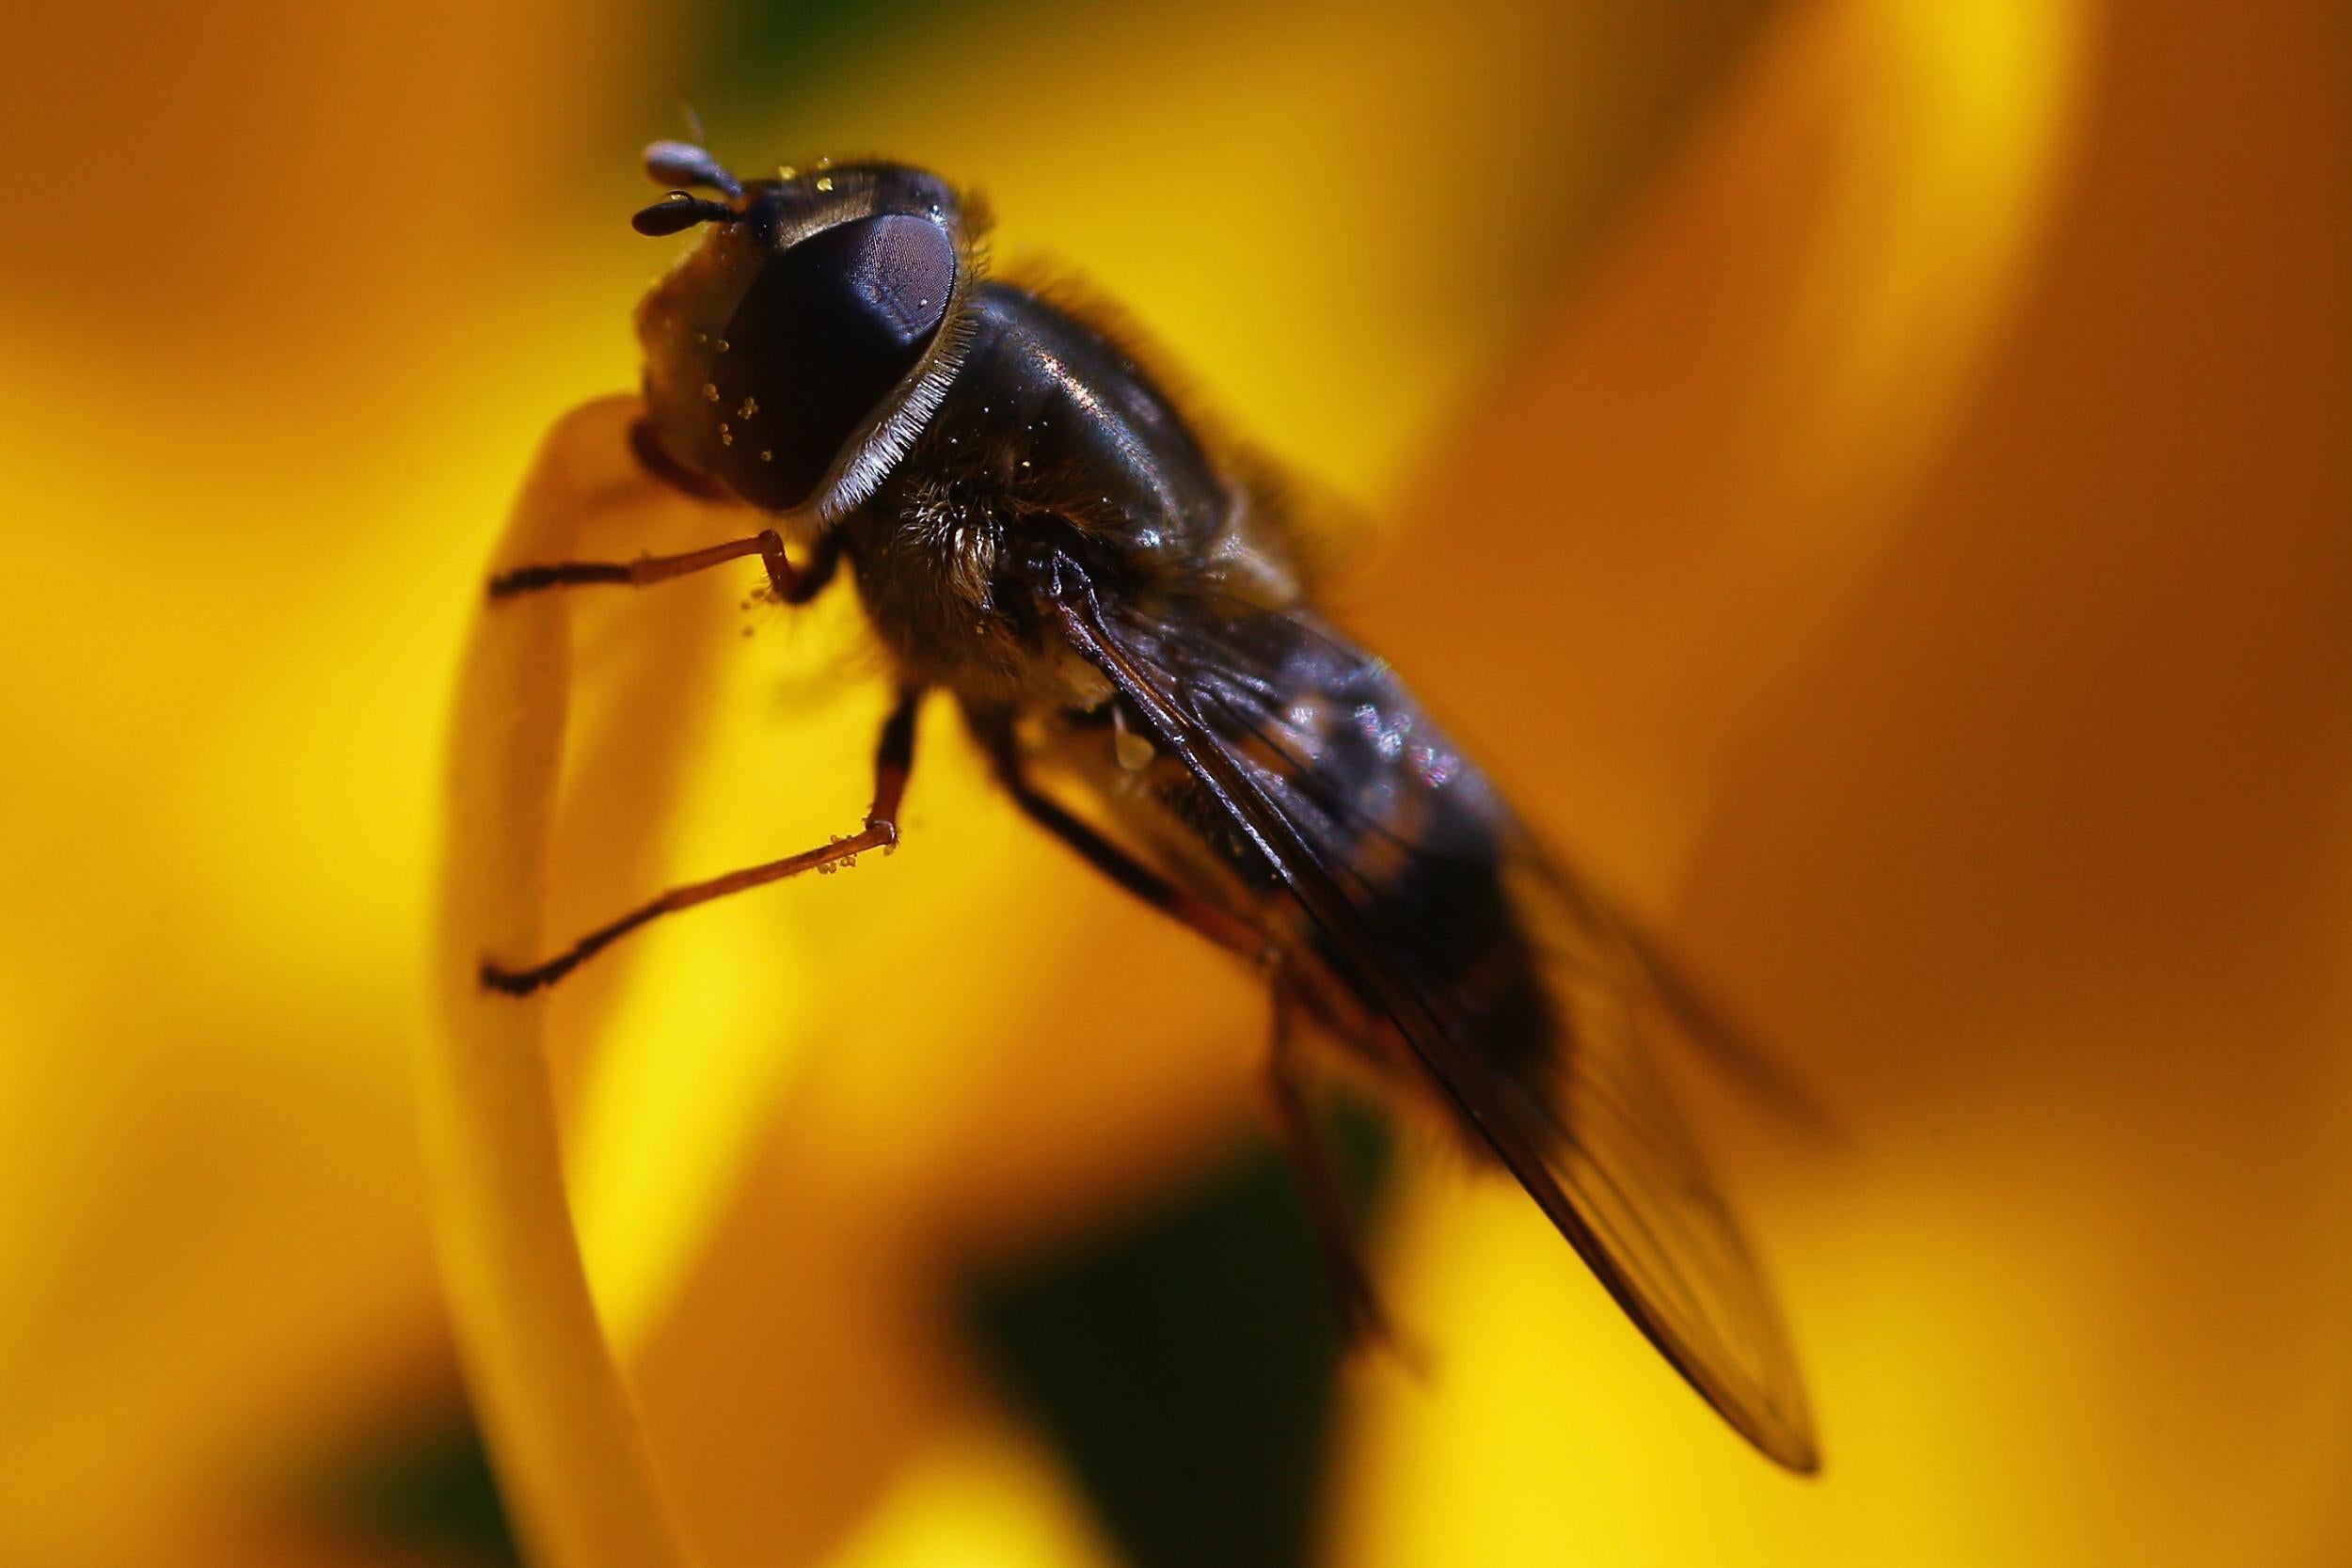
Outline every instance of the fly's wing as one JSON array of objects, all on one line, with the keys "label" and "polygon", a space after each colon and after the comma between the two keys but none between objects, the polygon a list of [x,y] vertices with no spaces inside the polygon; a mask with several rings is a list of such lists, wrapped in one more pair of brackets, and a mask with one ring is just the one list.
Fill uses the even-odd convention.
[{"label": "fly's wing", "polygon": [[[1743,1068],[1758,1060],[1734,1037],[1710,1032],[1712,1020],[1617,914],[1524,839],[1512,876],[1528,888],[1520,899],[1549,954],[1548,973],[1565,1012],[1560,1084],[1549,1097],[1523,1106],[1530,1117],[1549,1117],[1559,1134],[1544,1150],[1547,1172],[1589,1234],[1560,1226],[1626,1310],[1702,1395],[1768,1455],[1801,1473],[1818,1469],[1818,1451],[1799,1369],[1771,1291],[1659,1075],[1654,1055],[1671,1035]],[[1538,1192],[1538,1201],[1559,1221],[1553,1202]]]},{"label": "fly's wing", "polygon": [[1702,1035],[1710,1025],[1624,923],[1509,826],[1507,878],[1547,950],[1546,974],[1562,1012],[1551,1084],[1502,1069],[1462,1024],[1456,1001],[1418,973],[1410,950],[1380,930],[1372,886],[1352,867],[1375,825],[1349,821],[1347,801],[1317,798],[1318,772],[1286,726],[1284,682],[1277,670],[1251,666],[1246,629],[1249,616],[1272,622],[1279,635],[1317,638],[1373,679],[1393,681],[1378,664],[1302,617],[1232,606],[1147,626],[1108,610],[1079,569],[1063,561],[1045,590],[1046,606],[1082,657],[1103,672],[1316,927],[1359,988],[1393,1023],[1444,1101],[1513,1173],[1637,1325],[1705,1399],[1770,1458],[1800,1473],[1819,1467],[1813,1428],[1793,1354],[1771,1294],[1650,1061],[1657,1023]]}]

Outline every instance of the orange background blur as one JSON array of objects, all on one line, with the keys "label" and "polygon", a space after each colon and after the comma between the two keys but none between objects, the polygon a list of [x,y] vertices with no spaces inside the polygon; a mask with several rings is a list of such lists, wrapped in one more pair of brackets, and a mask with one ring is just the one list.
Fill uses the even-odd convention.
[{"label": "orange background blur", "polygon": [[[1348,1366],[1328,1391],[1304,1560],[1326,1564],[2342,1562],[2352,1544],[2352,35],[2328,0],[1692,0],[1127,10],[923,5],[157,7],[106,1],[11,16],[0,104],[18,190],[0,230],[0,465],[12,497],[0,598],[0,1563],[497,1562],[510,1548],[473,1453],[433,1270],[406,1060],[434,1026],[426,983],[449,698],[485,557],[538,436],[564,408],[634,382],[628,309],[670,251],[628,233],[637,153],[691,99],[734,163],[882,149],[988,190],[1004,256],[1051,255],[1125,302],[1228,419],[1364,509],[1378,535],[1339,608],[1472,737],[1535,819],[1663,928],[1835,1109],[1846,1139],[1807,1148],[1685,1076],[1805,1353],[1829,1466],[1806,1484],[1746,1454],[1623,1327],[1530,1205],[1406,1143],[1391,1170],[1375,1266],[1441,1370]],[[994,1364],[958,1305],[968,1278],[1034,1273],[1181,1206],[1248,1161],[1260,1006],[1247,981],[1022,832],[944,722],[930,725],[901,855],[693,916],[580,976],[549,1015],[581,1245],[680,1534],[701,1562],[883,1565],[1155,1561],[1090,1483],[1097,1469]],[[751,574],[579,614],[573,751],[547,921],[570,930],[674,879],[770,857],[852,825],[879,693],[845,602],[794,623],[737,610]]]}]

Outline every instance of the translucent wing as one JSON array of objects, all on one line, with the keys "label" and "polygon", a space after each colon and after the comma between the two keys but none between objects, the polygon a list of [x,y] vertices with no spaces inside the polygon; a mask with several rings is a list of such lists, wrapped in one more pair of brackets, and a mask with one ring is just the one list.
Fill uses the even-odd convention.
[{"label": "translucent wing", "polygon": [[[1439,1096],[1521,1183],[1641,1330],[1711,1405],[1770,1458],[1801,1473],[1818,1468],[1818,1451],[1796,1360],[1768,1287],[1650,1061],[1661,1031],[1677,1030],[1736,1058],[1746,1057],[1604,902],[1542,854],[1466,763],[1385,779],[1370,789],[1334,767],[1315,716],[1338,705],[1372,728],[1407,719],[1425,740],[1438,735],[1389,669],[1305,615],[1223,605],[1142,621],[1107,610],[1080,569],[1062,561],[1045,591],[1046,605],[1082,656],[1102,671],[1307,919],[1322,960],[1394,1027]],[[1494,853],[1487,881],[1504,883],[1521,931],[1542,947],[1541,971],[1550,995],[1541,1053],[1501,1051],[1487,1036],[1472,971],[1439,972],[1400,927],[1364,866],[1438,853],[1407,828],[1411,793],[1445,787],[1470,798]]]}]

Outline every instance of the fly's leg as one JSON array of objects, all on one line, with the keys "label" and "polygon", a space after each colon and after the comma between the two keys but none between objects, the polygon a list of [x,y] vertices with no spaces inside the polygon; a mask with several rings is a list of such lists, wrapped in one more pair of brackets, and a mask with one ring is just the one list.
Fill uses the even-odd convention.
[{"label": "fly's leg", "polygon": [[498,574],[487,586],[493,601],[548,588],[599,584],[641,587],[685,576],[753,555],[762,558],[776,600],[794,607],[808,602],[834,578],[842,550],[837,533],[821,536],[806,568],[795,568],[787,558],[781,536],[771,528],[751,536],[676,555],[644,557],[629,562],[570,562],[527,565]]},{"label": "fly's leg", "polygon": [[1294,994],[1278,968],[1271,977],[1271,1028],[1263,1085],[1267,1116],[1311,1219],[1346,1346],[1379,1345],[1397,1350],[1408,1365],[1418,1368],[1423,1358],[1395,1334],[1364,1265],[1339,1171],[1300,1082],[1293,1035]]},{"label": "fly's leg", "polygon": [[1265,1080],[1267,1119],[1305,1205],[1346,1344],[1383,1344],[1398,1350],[1409,1365],[1420,1365],[1419,1354],[1393,1333],[1359,1254],[1341,1179],[1299,1083],[1291,1025],[1295,998],[1279,950],[1246,922],[1177,885],[1037,789],[1027,779],[1011,735],[1001,725],[977,719],[973,727],[988,752],[997,778],[1021,811],[1118,885],[1248,961],[1267,980],[1273,1011]]},{"label": "fly's leg", "polygon": [[974,732],[987,752],[996,778],[1022,813],[1124,890],[1247,960],[1262,974],[1270,974],[1279,963],[1279,955],[1263,936],[1237,917],[1175,884],[1037,789],[1027,777],[1009,731],[982,720],[973,719]]},{"label": "fly's leg", "polygon": [[903,689],[882,731],[875,756],[875,793],[863,829],[855,834],[803,852],[703,881],[680,886],[583,936],[556,957],[530,968],[510,971],[485,959],[480,972],[484,987],[520,997],[554,983],[613,942],[660,917],[742,891],[847,862],[870,849],[892,850],[898,841],[898,818],[913,761],[915,719],[922,693],[919,688]]},{"label": "fly's leg", "polygon": [[[821,536],[808,567],[795,568],[789,562],[780,536],[772,528],[748,537],[677,555],[642,558],[630,562],[571,562],[527,565],[497,575],[488,583],[488,595],[494,600],[553,587],[590,585],[647,586],[756,554],[762,558],[776,599],[793,607],[808,602],[833,579],[841,554],[838,535]],[[648,422],[641,417],[629,428],[629,444],[638,463],[654,478],[697,499],[716,500],[725,494],[718,485],[680,467],[662,450]]]}]

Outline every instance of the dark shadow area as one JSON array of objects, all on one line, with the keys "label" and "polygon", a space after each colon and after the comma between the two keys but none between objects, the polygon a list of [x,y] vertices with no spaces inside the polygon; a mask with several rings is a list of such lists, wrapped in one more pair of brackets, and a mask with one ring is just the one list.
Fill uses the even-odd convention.
[{"label": "dark shadow area", "polygon": [[[1012,1274],[975,1283],[968,1318],[1006,1394],[1054,1443],[1111,1539],[1135,1568],[1289,1568],[1311,1561],[1328,1449],[1340,1348],[1332,1305],[1307,1218],[1279,1155],[1263,1145],[1202,1186],[1119,1231]],[[1359,1210],[1389,1162],[1387,1135],[1367,1114],[1343,1117],[1342,1140]]]},{"label": "dark shadow area", "polygon": [[403,1429],[352,1460],[325,1483],[325,1512],[336,1535],[391,1546],[466,1568],[503,1568],[523,1563],[479,1430],[468,1410],[460,1406],[429,1424]]}]

